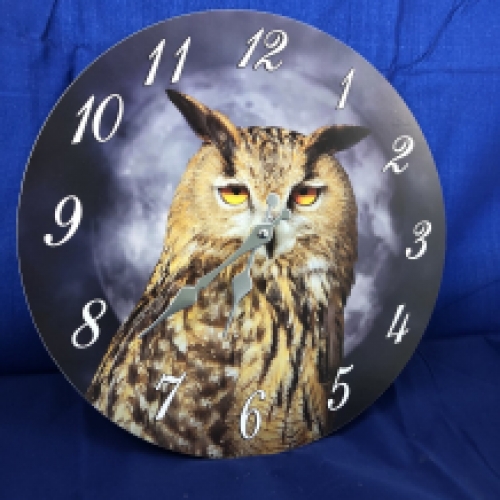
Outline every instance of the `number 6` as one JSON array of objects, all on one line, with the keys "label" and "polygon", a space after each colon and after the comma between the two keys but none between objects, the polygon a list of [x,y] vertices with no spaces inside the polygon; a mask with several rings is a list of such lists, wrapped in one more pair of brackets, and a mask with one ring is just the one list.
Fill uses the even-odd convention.
[{"label": "number 6", "polygon": [[334,393],[340,386],[343,390],[343,396],[341,400],[336,407],[334,404],[334,399],[328,399],[328,409],[331,411],[335,411],[339,409],[344,406],[347,402],[350,394],[350,388],[348,384],[343,382],[338,382],[339,378],[343,375],[349,373],[353,369],[353,365],[345,368],[340,367],[337,373],[334,383],[332,387],[332,393]]},{"label": "number 6", "polygon": [[[258,394],[261,401],[265,400],[266,395],[263,390],[257,390],[248,398],[244,406],[241,414],[240,423],[240,430],[241,434],[244,439],[252,439],[257,433],[260,427],[261,422],[261,418],[260,414],[257,409],[253,409],[249,410],[249,406],[252,399]],[[249,435],[246,431],[246,426],[249,416],[253,414],[255,419],[255,424],[253,432]]]}]

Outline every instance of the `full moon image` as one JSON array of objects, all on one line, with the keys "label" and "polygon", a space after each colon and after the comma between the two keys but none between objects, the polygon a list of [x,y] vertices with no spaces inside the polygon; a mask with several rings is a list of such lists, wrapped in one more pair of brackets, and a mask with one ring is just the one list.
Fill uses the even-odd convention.
[{"label": "full moon image", "polygon": [[[163,91],[151,97],[139,99],[125,125],[128,131],[126,140],[106,149],[114,180],[117,195],[110,209],[95,221],[93,243],[95,263],[107,299],[120,321],[125,321],[140,297],[160,254],[171,200],[187,163],[202,144]],[[341,114],[335,110],[341,96],[307,75],[294,73],[284,68],[273,74],[273,86],[269,85],[269,74],[263,71],[252,72],[251,79],[243,72],[228,67],[214,71],[205,71],[192,74],[183,79],[180,90],[212,108],[225,113],[236,126],[277,126],[307,134],[324,125],[334,124],[367,125],[355,110],[347,105]],[[358,208],[358,224],[359,244],[355,284],[347,301],[344,351],[347,355],[366,337],[384,299],[384,291],[379,289],[391,267],[391,260],[399,251],[401,244],[395,230],[390,205],[394,187],[380,172],[387,160],[374,134],[354,148],[338,154],[338,158],[348,173],[354,189]]]}]

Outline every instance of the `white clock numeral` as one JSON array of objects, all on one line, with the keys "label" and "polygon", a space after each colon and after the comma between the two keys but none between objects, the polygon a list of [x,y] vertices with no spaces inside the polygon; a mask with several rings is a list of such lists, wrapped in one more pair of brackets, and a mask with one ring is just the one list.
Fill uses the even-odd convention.
[{"label": "white clock numeral", "polygon": [[[288,36],[286,32],[282,30],[273,30],[268,32],[264,39],[264,44],[267,49],[271,49],[268,53],[263,56],[254,64],[253,69],[256,70],[259,66],[263,65],[266,71],[272,72],[281,66],[283,61],[281,60],[274,66],[269,58],[284,50],[288,43]],[[247,41],[248,49],[241,60],[238,64],[237,68],[245,68],[249,62],[251,57],[263,35],[265,30],[262,28],[252,37]]]},{"label": "white clock numeral", "polygon": [[245,68],[247,65],[254,51],[264,32],[264,28],[261,28],[256,34],[247,41],[247,45],[249,45],[249,48],[240,61],[237,67],[240,68]]},{"label": "white clock numeral", "polygon": [[422,220],[415,225],[413,232],[416,237],[415,242],[420,242],[421,246],[418,252],[414,255],[412,255],[412,249],[408,247],[406,249],[406,257],[411,260],[419,259],[421,257],[426,253],[427,249],[427,242],[426,238],[431,234],[432,228],[431,222],[426,220]]},{"label": "white clock numeral", "polygon": [[[146,86],[151,86],[154,82],[163,53],[166,41],[163,38],[150,55],[149,59],[153,61],[150,70],[144,84]],[[179,59],[171,79],[171,83],[177,83],[180,79],[191,42],[191,37],[188,37],[183,43],[174,55]]]},{"label": "white clock numeral", "polygon": [[160,43],[156,47],[150,55],[148,59],[153,60],[150,70],[146,79],[144,83],[145,86],[151,86],[155,79],[157,71],[163,52],[166,40],[162,39]]},{"label": "white clock numeral", "polygon": [[[85,322],[77,329],[73,332],[71,340],[73,346],[79,349],[88,348],[96,342],[99,336],[100,331],[97,322],[106,312],[107,308],[105,301],[98,299],[93,299],[84,306],[82,312],[82,316]],[[87,327],[91,329],[92,335],[91,339],[85,344],[78,343],[78,337],[81,331]],[[92,316],[90,309],[93,304],[99,304],[100,310],[96,316]]]},{"label": "white clock numeral", "polygon": [[353,78],[355,73],[355,69],[353,68],[352,68],[343,80],[341,84],[341,85],[344,89],[341,97],[336,108],[340,110],[345,108],[345,104],[351,87]]},{"label": "white clock numeral", "polygon": [[[124,103],[122,97],[118,94],[112,94],[103,100],[96,110],[92,122],[92,131],[96,140],[102,143],[109,141],[115,134],[122,120],[124,109]],[[77,116],[82,116],[82,118],[71,143],[72,144],[77,144],[81,142],[84,133],[93,108],[95,97],[93,94],[86,102],[82,108],[78,111]],[[103,113],[112,99],[116,99],[118,103],[117,115],[113,126],[107,136],[102,137],[100,127]]]},{"label": "white clock numeral", "polygon": [[402,304],[398,306],[398,307],[394,318],[388,333],[387,332],[386,338],[396,337],[394,343],[397,344],[401,342],[404,335],[406,335],[409,331],[407,324],[410,314],[406,314],[404,319],[399,330],[400,331],[395,331],[396,326],[404,310],[405,306],[406,305]]},{"label": "white clock numeral", "polygon": [[[256,436],[259,430],[261,423],[261,417],[259,411],[256,409],[249,409],[249,406],[253,398],[258,395],[260,400],[264,401],[266,397],[265,391],[261,390],[257,390],[248,398],[243,408],[240,419],[240,430],[241,434],[244,439],[251,439]],[[254,428],[252,433],[250,434],[247,433],[247,425],[250,415],[254,415]]]},{"label": "white clock numeral", "polygon": [[392,148],[395,153],[398,153],[398,155],[387,163],[383,168],[383,172],[387,171],[389,168],[393,170],[394,173],[399,174],[405,171],[408,167],[408,162],[401,168],[397,162],[397,161],[408,156],[412,152],[414,148],[414,139],[410,136],[406,135],[402,135],[397,138],[394,142]]},{"label": "white clock numeral", "polygon": [[[76,233],[82,218],[82,205],[78,197],[73,195],[69,195],[61,200],[57,205],[55,209],[55,222],[61,227],[69,227],[69,229],[65,236],[58,242],[54,242],[54,236],[51,234],[45,234],[43,239],[46,245],[50,247],[56,247],[64,244]],[[62,212],[65,205],[70,201],[73,202],[73,212],[67,221],[62,221]]]},{"label": "white clock numeral", "polygon": [[188,37],[181,46],[175,54],[175,56],[179,58],[179,60],[171,80],[171,83],[175,83],[179,81],[185,62],[190,45],[191,41],[191,37]]},{"label": "white clock numeral", "polygon": [[339,378],[344,375],[352,371],[354,364],[344,368],[343,367],[339,367],[334,383],[332,387],[332,393],[334,393],[337,389],[341,388],[343,391],[342,399],[335,407],[334,403],[334,399],[328,399],[328,409],[331,411],[337,411],[346,404],[349,398],[350,394],[350,388],[348,384],[344,382],[339,382]]},{"label": "white clock numeral", "polygon": [[175,384],[172,390],[162,405],[155,418],[155,420],[163,420],[172,400],[176,393],[180,385],[186,376],[186,371],[181,376],[177,377],[170,375],[165,375],[163,374],[156,386],[156,390],[161,390],[164,383],[165,384]]}]

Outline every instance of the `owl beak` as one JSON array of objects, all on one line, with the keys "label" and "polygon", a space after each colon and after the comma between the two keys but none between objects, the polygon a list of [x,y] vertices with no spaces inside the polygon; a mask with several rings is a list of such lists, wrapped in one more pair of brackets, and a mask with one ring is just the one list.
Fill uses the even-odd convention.
[{"label": "owl beak", "polygon": [[275,231],[272,238],[265,246],[268,259],[272,259],[274,255],[276,247],[276,233]]}]

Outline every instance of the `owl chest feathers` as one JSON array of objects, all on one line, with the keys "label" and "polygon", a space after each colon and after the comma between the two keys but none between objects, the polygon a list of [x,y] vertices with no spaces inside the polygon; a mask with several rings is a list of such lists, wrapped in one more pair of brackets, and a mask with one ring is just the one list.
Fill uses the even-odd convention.
[{"label": "owl chest feathers", "polygon": [[[142,339],[130,339],[113,358],[101,375],[101,393],[95,404],[121,425],[144,438],[177,450],[197,454],[209,454],[214,456],[246,454],[258,451],[274,452],[318,438],[326,432],[327,421],[325,392],[321,380],[320,366],[328,351],[328,310],[336,296],[335,280],[332,274],[316,260],[298,277],[293,276],[290,267],[283,262],[261,268],[257,259],[253,290],[241,301],[226,335],[224,331],[229,313],[232,307],[231,276],[240,271],[238,264],[224,273],[201,293],[195,306],[175,314]],[[265,423],[253,439],[244,439],[240,427],[242,410],[248,400],[256,391],[263,391],[264,399],[254,398],[250,406],[257,410]],[[184,377],[163,419],[159,421],[155,418],[172,387],[155,388],[162,375]]]},{"label": "owl chest feathers", "polygon": [[[191,392],[194,403],[206,409],[196,412],[198,429],[204,429],[207,442],[223,448],[223,454],[248,453],[255,449],[275,451],[319,437],[326,429],[326,404],[325,395],[320,379],[320,363],[327,350],[326,319],[332,279],[325,270],[315,268],[298,280],[289,278],[287,269],[276,264],[273,280],[260,278],[257,266],[254,290],[239,304],[228,332],[224,335],[225,324],[233,303],[229,286],[216,282],[201,295],[197,305],[183,314],[174,315],[168,324],[172,345],[163,344],[163,348],[174,350],[178,364],[171,367],[179,376],[181,369],[187,373],[184,394]],[[252,440],[245,440],[240,431],[241,412],[247,401],[257,391],[261,391],[265,398],[253,398],[251,407],[259,411],[266,424]]]}]

